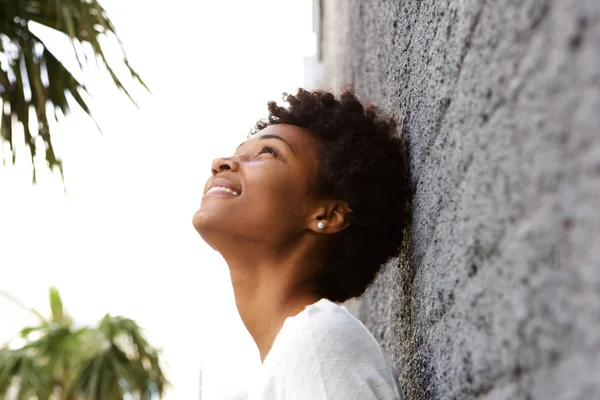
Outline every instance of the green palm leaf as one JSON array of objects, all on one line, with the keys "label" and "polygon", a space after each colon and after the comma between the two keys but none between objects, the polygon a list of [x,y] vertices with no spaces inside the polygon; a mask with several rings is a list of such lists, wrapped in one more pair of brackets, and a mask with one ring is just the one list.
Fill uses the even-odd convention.
[{"label": "green palm leaf", "polygon": [[11,388],[13,384],[17,384],[17,398],[28,400],[33,397],[37,396],[40,400],[45,399],[49,399],[54,389],[52,382],[41,367],[39,361],[34,353],[28,351],[4,349],[0,351],[0,398],[4,398]]},{"label": "green palm leaf", "polygon": [[[5,62],[0,63],[0,98],[2,105],[0,112],[0,139],[8,143],[12,154],[12,164],[15,160],[14,123],[20,124],[24,132],[25,145],[28,149],[34,169],[33,176],[34,184],[36,180],[35,165],[33,161],[36,154],[36,137],[40,136],[44,144],[44,157],[50,169],[58,168],[62,176],[63,172],[62,161],[55,155],[48,119],[48,111],[56,117],[58,110],[64,115],[69,114],[70,106],[67,92],[83,110],[92,118],[91,108],[81,93],[87,91],[83,82],[78,81],[56,56],[49,51],[42,39],[29,30],[31,23],[37,23],[67,35],[73,45],[73,50],[82,68],[90,61],[81,49],[83,43],[89,44],[92,49],[96,63],[103,65],[109,73],[116,87],[123,91],[135,104],[133,98],[115,71],[114,66],[107,60],[99,40],[103,36],[108,36],[123,49],[113,24],[97,0],[4,0],[0,5],[0,51],[6,58]],[[148,89],[138,74],[131,66],[123,50],[122,63],[133,79]],[[29,126],[30,113],[34,113],[38,129],[33,133]]]},{"label": "green palm leaf", "polygon": [[50,299],[52,314],[51,319],[44,319],[39,326],[24,328],[20,334],[27,342],[18,349],[0,348],[0,399],[5,398],[11,389],[15,392],[18,399],[30,399],[36,397],[41,400],[53,398],[66,399],[104,400],[122,399],[128,395],[141,399],[149,399],[155,394],[162,395],[168,383],[161,369],[158,351],[151,346],[144,337],[141,329],[133,320],[118,316],[114,317],[107,315],[94,327],[75,327],[72,320],[65,311],[58,290],[51,288]]}]

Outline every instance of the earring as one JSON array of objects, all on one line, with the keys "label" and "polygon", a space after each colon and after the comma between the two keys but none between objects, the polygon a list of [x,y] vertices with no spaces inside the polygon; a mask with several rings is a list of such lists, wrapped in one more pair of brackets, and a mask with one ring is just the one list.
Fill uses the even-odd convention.
[{"label": "earring", "polygon": [[321,221],[320,220],[317,224],[317,228],[321,230],[323,230],[325,227],[325,223]]}]

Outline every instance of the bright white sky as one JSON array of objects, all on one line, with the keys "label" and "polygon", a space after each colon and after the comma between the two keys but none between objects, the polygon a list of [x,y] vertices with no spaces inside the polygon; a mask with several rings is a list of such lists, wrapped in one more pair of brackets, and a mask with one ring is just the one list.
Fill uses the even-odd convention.
[{"label": "bright white sky", "polygon": [[[311,0],[193,1],[104,0],[105,5],[117,27],[131,61],[153,91],[153,96],[135,90],[141,107],[138,111],[102,75],[86,73],[86,81],[93,96],[93,109],[105,135],[101,135],[79,109],[55,129],[56,151],[64,160],[67,192],[65,196],[58,172],[52,175],[40,167],[37,186],[31,186],[31,169],[24,149],[19,150],[16,167],[0,168],[0,287],[37,309],[46,310],[48,286],[55,285],[61,290],[66,308],[80,323],[94,322],[108,312],[136,319],[146,330],[152,342],[163,349],[173,387],[167,399],[198,399],[201,365],[203,370],[203,399],[238,399],[259,364],[258,352],[236,314],[227,269],[218,255],[201,241],[190,221],[200,202],[202,188],[210,172],[210,162],[215,156],[231,154],[257,119],[266,116],[266,100],[280,100],[282,91],[292,91],[304,84],[303,56],[315,54]],[[0,314],[0,342],[18,331],[24,320]],[[47,44],[67,62],[74,65],[69,46],[59,37],[47,35]]]}]

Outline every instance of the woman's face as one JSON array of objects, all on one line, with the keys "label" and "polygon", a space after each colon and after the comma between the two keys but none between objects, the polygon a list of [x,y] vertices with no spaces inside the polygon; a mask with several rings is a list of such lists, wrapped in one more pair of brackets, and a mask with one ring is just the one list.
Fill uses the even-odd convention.
[{"label": "woman's face", "polygon": [[249,243],[278,247],[284,246],[316,222],[314,213],[318,202],[309,189],[315,177],[318,164],[316,139],[306,130],[292,125],[278,124],[267,127],[240,145],[233,156],[215,159],[211,167],[212,176],[208,180],[205,186],[200,208],[193,217],[193,225],[207,243],[219,251],[234,239],[238,244]]}]

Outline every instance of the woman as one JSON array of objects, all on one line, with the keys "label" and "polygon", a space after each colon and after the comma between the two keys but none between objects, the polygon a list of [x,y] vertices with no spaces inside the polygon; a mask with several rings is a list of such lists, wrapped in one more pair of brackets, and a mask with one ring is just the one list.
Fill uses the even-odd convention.
[{"label": "woman", "polygon": [[237,306],[243,322],[256,343],[263,363],[256,385],[250,391],[249,400],[280,399],[402,399],[395,375],[374,338],[362,324],[343,308],[336,304],[361,295],[387,260],[398,255],[403,230],[406,224],[407,164],[403,141],[397,135],[396,122],[374,106],[363,107],[351,88],[345,88],[338,99],[330,92],[298,90],[296,95],[283,95],[290,107],[282,107],[273,102],[268,103],[269,117],[258,122],[248,139],[237,148],[233,156],[214,159],[199,210],[194,214],[193,225],[205,241],[222,255],[229,267]]}]

